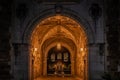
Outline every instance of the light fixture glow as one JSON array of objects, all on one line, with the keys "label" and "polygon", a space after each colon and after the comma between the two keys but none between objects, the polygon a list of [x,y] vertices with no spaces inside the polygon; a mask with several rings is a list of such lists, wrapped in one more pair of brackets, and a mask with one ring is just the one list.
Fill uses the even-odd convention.
[{"label": "light fixture glow", "polygon": [[34,51],[37,51],[37,48],[34,48]]},{"label": "light fixture glow", "polygon": [[80,51],[83,51],[83,48],[80,48]]},{"label": "light fixture glow", "polygon": [[61,48],[61,44],[59,43],[57,43],[57,49],[60,50]]}]

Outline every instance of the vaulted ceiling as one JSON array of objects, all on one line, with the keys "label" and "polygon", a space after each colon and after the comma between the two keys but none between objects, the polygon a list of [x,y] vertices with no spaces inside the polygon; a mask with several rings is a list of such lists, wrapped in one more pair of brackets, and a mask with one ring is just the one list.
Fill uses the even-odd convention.
[{"label": "vaulted ceiling", "polygon": [[[55,15],[57,16],[53,16],[45,19],[39,23],[38,24],[36,28],[34,29],[31,39],[34,42],[36,42],[36,40],[38,41],[39,45],[43,46],[41,45],[45,44],[44,45],[46,44],[48,46],[53,43],[56,42],[60,42],[67,43],[69,45],[73,45],[73,43],[75,47],[77,43],[78,44],[80,41],[83,42],[80,40],[84,39],[85,42],[86,36],[84,30],[80,25],[79,23],[78,23],[74,20],[68,17],[63,16],[59,15]],[[84,38],[82,38],[83,36]]]}]

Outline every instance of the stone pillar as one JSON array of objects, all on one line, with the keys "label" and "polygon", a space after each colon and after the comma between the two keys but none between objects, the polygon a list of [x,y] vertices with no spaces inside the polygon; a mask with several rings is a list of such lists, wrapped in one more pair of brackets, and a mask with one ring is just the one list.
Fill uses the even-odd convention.
[{"label": "stone pillar", "polygon": [[20,79],[24,80],[28,80],[29,71],[28,67],[30,67],[29,64],[30,63],[29,58],[29,54],[28,50],[29,52],[28,48],[28,44],[18,43],[13,43],[14,50],[14,54],[15,58],[14,61],[15,62],[14,65],[15,70],[14,68],[14,74],[15,80],[20,80]]},{"label": "stone pillar", "polygon": [[89,72],[90,70],[89,75],[89,79],[92,80],[101,79],[101,76],[104,72],[104,63],[101,63],[102,58],[101,57],[99,53],[99,45],[93,44],[91,45],[89,45]]},{"label": "stone pillar", "polygon": [[44,57],[43,60],[43,65],[42,63],[43,67],[43,76],[47,76],[47,57]]},{"label": "stone pillar", "polygon": [[71,75],[74,76],[75,76],[75,62],[73,57],[72,56],[71,65]]}]

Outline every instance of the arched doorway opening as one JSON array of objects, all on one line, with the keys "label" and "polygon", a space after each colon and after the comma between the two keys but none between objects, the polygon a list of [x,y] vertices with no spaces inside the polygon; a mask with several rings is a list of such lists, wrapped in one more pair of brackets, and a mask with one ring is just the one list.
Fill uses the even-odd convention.
[{"label": "arched doorway opening", "polygon": [[[61,75],[63,71],[64,74],[70,74],[70,76],[73,76],[78,77],[82,80],[87,80],[88,78],[88,48],[87,44],[88,42],[84,27],[78,22],[75,20],[69,17],[62,15],[55,15],[46,18],[39,22],[37,22],[39,23],[33,26],[35,26],[30,37],[30,46],[31,44],[30,51],[30,72],[34,72],[32,73],[30,73],[33,79],[34,78],[45,76],[52,75],[57,73],[57,75]],[[51,57],[54,57],[55,59],[55,60],[53,59],[55,65],[57,65],[56,71],[54,67],[53,70],[51,67],[53,63],[52,64],[52,59],[49,63]],[[61,49],[65,50],[68,54],[65,53],[59,50],[56,52],[55,49],[57,45],[58,49],[60,48],[60,44],[61,45]],[[67,66],[67,68],[58,70],[58,66],[60,68],[64,63],[64,66]],[[67,57],[68,61],[66,64],[63,57],[65,55],[69,56]],[[57,59],[57,55],[58,52],[58,57]],[[56,53],[57,54],[54,54],[52,53]],[[61,57],[62,55],[62,59]],[[59,54],[60,53],[62,54]]]},{"label": "arched doorway opening", "polygon": [[48,51],[47,62],[47,75],[60,76],[67,76],[71,74],[71,66],[70,53],[66,48],[62,46],[60,49],[60,44],[57,45],[59,46],[56,46],[50,49],[49,53]]}]

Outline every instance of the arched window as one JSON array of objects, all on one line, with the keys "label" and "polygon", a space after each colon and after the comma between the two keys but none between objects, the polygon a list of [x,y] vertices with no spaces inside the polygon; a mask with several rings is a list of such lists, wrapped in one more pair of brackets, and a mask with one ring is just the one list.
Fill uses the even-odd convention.
[{"label": "arched window", "polygon": [[[62,72],[66,75],[67,74],[71,74],[71,65],[70,67],[71,63],[70,58],[70,54],[68,50],[64,47],[63,47],[59,50],[55,47],[54,47],[50,49],[48,53],[47,60],[47,74],[50,75],[55,75],[56,72],[57,74],[61,74]],[[59,72],[60,73],[57,73],[57,70],[60,69]],[[63,68],[60,68],[61,66]]]}]

